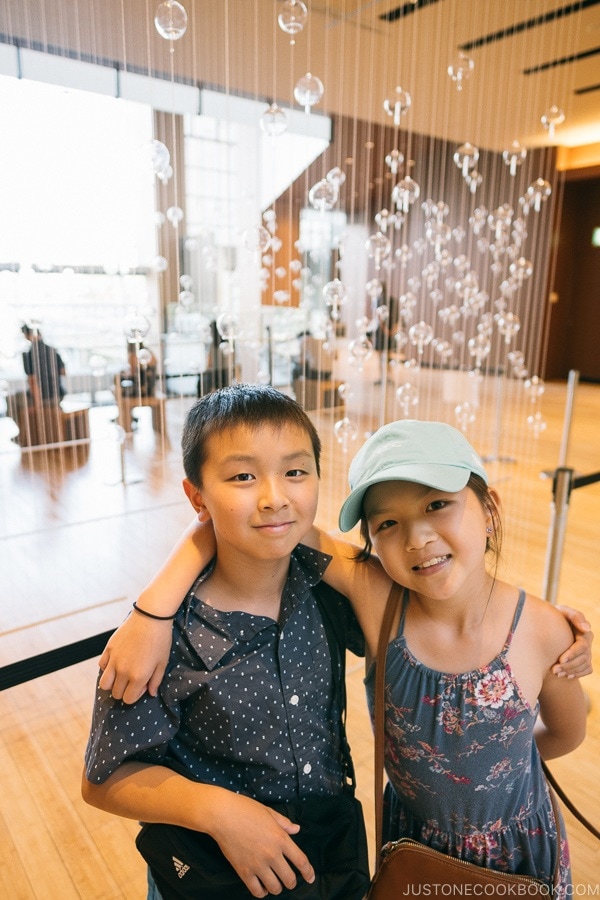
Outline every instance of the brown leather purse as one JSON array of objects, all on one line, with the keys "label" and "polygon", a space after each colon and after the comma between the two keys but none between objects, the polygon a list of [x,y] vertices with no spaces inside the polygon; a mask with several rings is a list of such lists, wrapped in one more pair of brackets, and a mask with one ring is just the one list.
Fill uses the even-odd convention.
[{"label": "brown leather purse", "polygon": [[[386,844],[378,855],[376,871],[365,900],[397,900],[401,897],[415,895],[433,895],[437,892],[450,896],[452,886],[459,886],[461,896],[466,886],[473,886],[469,894],[486,896],[502,896],[523,895],[529,898],[539,896],[549,897],[551,892],[547,883],[533,877],[500,872],[457,859],[411,839],[404,838]],[[381,848],[382,828],[385,711],[384,713],[385,669],[387,649],[394,612],[401,599],[402,588],[394,583],[389,595],[380,633],[376,664],[375,709],[375,776],[376,846]],[[560,821],[554,798],[551,792],[557,830],[557,843],[560,848]],[[554,887],[558,885],[560,853],[557,853],[554,875]]]}]

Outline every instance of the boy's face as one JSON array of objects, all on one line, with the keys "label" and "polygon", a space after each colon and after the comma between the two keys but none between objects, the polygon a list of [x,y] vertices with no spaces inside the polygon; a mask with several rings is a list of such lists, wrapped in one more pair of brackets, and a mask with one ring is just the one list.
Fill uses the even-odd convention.
[{"label": "boy's face", "polygon": [[213,523],[220,557],[230,548],[234,554],[260,560],[275,560],[287,557],[312,526],[316,512],[318,497],[318,475],[310,436],[301,428],[287,424],[279,428],[267,425],[252,429],[240,425],[209,438],[206,460],[202,467],[200,489],[195,489],[186,478],[183,487],[194,508]]}]

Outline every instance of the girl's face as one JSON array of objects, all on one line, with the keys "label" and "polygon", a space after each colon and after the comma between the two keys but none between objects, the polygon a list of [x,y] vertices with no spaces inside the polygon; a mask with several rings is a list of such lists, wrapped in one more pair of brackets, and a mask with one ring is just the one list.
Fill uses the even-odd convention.
[{"label": "girl's face", "polygon": [[387,573],[396,581],[419,594],[443,599],[452,597],[463,587],[485,577],[486,528],[492,525],[491,518],[473,491],[467,487],[456,493],[448,493],[412,482],[388,481],[372,486],[365,494],[364,508],[372,545]]}]

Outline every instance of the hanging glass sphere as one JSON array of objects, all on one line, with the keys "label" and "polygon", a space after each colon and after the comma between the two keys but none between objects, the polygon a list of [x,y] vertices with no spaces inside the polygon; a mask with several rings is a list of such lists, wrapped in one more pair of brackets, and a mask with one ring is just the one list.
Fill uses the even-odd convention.
[{"label": "hanging glass sphere", "polygon": [[158,140],[152,140],[150,143],[150,159],[153,170],[155,174],[164,173],[168,168],[170,164],[170,153],[165,144]]},{"label": "hanging glass sphere", "polygon": [[465,177],[465,181],[469,188],[471,193],[474,194],[478,187],[480,187],[483,182],[483,177],[479,171],[473,168]]},{"label": "hanging glass sphere", "polygon": [[141,348],[136,352],[136,357],[139,365],[144,369],[152,363],[153,357],[151,351],[146,348]]},{"label": "hanging glass sphere", "polygon": [[348,346],[348,349],[350,356],[352,362],[356,362],[360,364],[371,357],[373,350],[373,345],[363,334],[362,336],[350,342]]},{"label": "hanging glass sphere", "polygon": [[473,145],[469,142],[466,142],[458,148],[453,157],[455,163],[462,173],[463,177],[467,177],[469,170],[475,168],[479,158],[479,153],[478,148]]},{"label": "hanging glass sphere", "polygon": [[408,417],[411,412],[411,407],[417,406],[419,401],[419,392],[417,387],[411,383],[407,382],[396,389],[396,399],[400,407],[403,417]]},{"label": "hanging glass sphere", "polygon": [[181,274],[179,281],[181,288],[188,291],[192,289],[193,285],[193,281],[192,277],[188,274]]},{"label": "hanging glass sphere", "polygon": [[338,167],[334,167],[328,172],[326,176],[326,180],[339,192],[339,188],[345,183],[346,177],[345,173]]},{"label": "hanging glass sphere", "polygon": [[541,116],[541,123],[546,130],[548,131],[549,137],[553,138],[555,128],[564,122],[566,117],[564,111],[554,104]]},{"label": "hanging glass sphere", "polygon": [[418,198],[420,194],[420,186],[409,176],[405,176],[394,188],[392,192],[392,199],[396,205],[403,213],[407,213],[410,207]]},{"label": "hanging glass sphere", "polygon": [[519,142],[515,140],[511,144],[509,148],[505,149],[502,153],[502,157],[504,162],[509,168],[510,175],[515,177],[517,168],[519,166],[525,161],[527,154],[527,150],[521,146]]},{"label": "hanging glass sphere", "polygon": [[183,210],[177,206],[172,206],[167,209],[166,216],[170,223],[175,227],[183,220],[184,216]]},{"label": "hanging glass sphere", "polygon": [[412,260],[413,256],[412,252],[410,248],[407,244],[403,244],[395,250],[394,255],[396,259],[400,262],[402,268],[406,269],[409,262]]},{"label": "hanging glass sphere", "polygon": [[263,114],[260,119],[260,127],[264,133],[271,137],[276,137],[284,133],[288,127],[288,119],[285,111],[274,102],[268,108]]},{"label": "hanging glass sphere", "polygon": [[534,210],[539,213],[541,207],[541,203],[546,201],[551,194],[552,190],[550,183],[542,178],[538,178],[530,185],[527,192],[533,200]]},{"label": "hanging glass sphere", "polygon": [[290,44],[295,45],[295,36],[302,31],[307,20],[308,14],[306,5],[300,0],[285,0],[280,5],[280,11],[278,17],[278,23],[280,28],[285,32],[291,36]]},{"label": "hanging glass sphere", "polygon": [[447,340],[441,339],[436,342],[434,349],[436,354],[444,361],[449,360],[452,356],[454,351],[452,346]]},{"label": "hanging glass sphere", "polygon": [[[383,285],[379,279],[373,279],[366,283],[366,290],[367,294],[371,299],[376,300],[382,295],[383,291]],[[388,307],[380,307],[386,309]]]},{"label": "hanging glass sphere", "polygon": [[245,247],[250,251],[264,253],[271,241],[271,236],[267,229],[261,226],[256,226],[245,230],[243,233],[243,242]]},{"label": "hanging glass sphere", "polygon": [[399,86],[397,86],[394,91],[393,96],[384,100],[383,106],[386,113],[393,118],[394,123],[397,127],[400,123],[401,117],[407,113],[412,104],[412,100],[410,94]]},{"label": "hanging glass sphere", "polygon": [[231,313],[222,313],[217,317],[216,322],[217,329],[222,338],[226,341],[232,341],[240,338],[242,334],[242,328],[237,316]]},{"label": "hanging glass sphere", "polygon": [[324,177],[310,189],[308,197],[310,203],[313,208],[320,211],[331,210],[338,199],[338,192],[335,186]]},{"label": "hanging glass sphere", "polygon": [[457,91],[461,91],[464,83],[471,75],[474,69],[474,62],[471,58],[461,51],[448,67],[447,71],[451,79],[456,85]]},{"label": "hanging glass sphere", "polygon": [[523,257],[519,257],[516,261],[510,264],[509,269],[510,274],[520,283],[530,278],[533,272],[533,266],[532,262]]},{"label": "hanging glass sphere", "polygon": [[433,327],[424,321],[420,321],[420,322],[412,326],[409,330],[408,334],[410,342],[417,347],[418,355],[422,355],[424,351],[424,347],[430,343],[433,337]]},{"label": "hanging glass sphere", "polygon": [[477,368],[480,368],[483,361],[489,354],[491,349],[491,344],[486,334],[478,334],[477,336],[470,339],[467,345],[470,354],[474,359]]},{"label": "hanging glass sphere", "polygon": [[525,381],[524,380],[523,387],[525,392],[529,397],[532,402],[536,402],[545,392],[545,382],[538,376],[533,376]]},{"label": "hanging glass sphere", "polygon": [[458,428],[464,433],[466,433],[468,426],[474,422],[476,417],[471,404],[467,401],[455,406],[455,415]]},{"label": "hanging glass sphere", "polygon": [[337,441],[342,445],[342,449],[344,453],[347,452],[349,443],[356,440],[358,433],[358,427],[347,417],[345,417],[334,424],[334,433]]},{"label": "hanging glass sphere", "polygon": [[310,109],[321,101],[324,93],[324,86],[320,79],[309,72],[298,80],[294,89],[294,96],[299,105],[303,106],[306,113],[310,113]]},{"label": "hanging glass sphere", "polygon": [[404,157],[402,153],[397,149],[393,149],[386,155],[385,160],[386,165],[390,168],[391,173],[395,175],[398,171],[400,166],[404,163]]},{"label": "hanging glass sphere", "polygon": [[154,270],[158,273],[164,272],[167,270],[169,265],[168,260],[166,257],[159,255],[154,258],[153,262],[153,266]]},{"label": "hanging glass sphere", "polygon": [[365,245],[369,258],[374,259],[376,268],[379,268],[383,260],[388,257],[391,251],[391,242],[382,232],[378,232],[369,237]]},{"label": "hanging glass sphere", "polygon": [[504,336],[505,342],[508,345],[520,330],[521,325],[519,317],[515,313],[508,311],[503,315],[499,316],[497,320],[498,331]]},{"label": "hanging glass sphere", "polygon": [[148,318],[141,313],[131,312],[126,315],[123,321],[123,331],[128,342],[131,343],[140,343],[150,331],[151,324]]},{"label": "hanging glass sphere", "polygon": [[527,417],[527,427],[533,432],[535,437],[539,437],[539,435],[545,431],[547,427],[547,423],[540,411],[536,411],[534,414]]},{"label": "hanging glass sphere", "polygon": [[154,20],[155,26],[158,32],[163,38],[172,42],[180,39],[185,34],[187,27],[187,14],[185,8],[175,0],[164,0],[157,8]]}]

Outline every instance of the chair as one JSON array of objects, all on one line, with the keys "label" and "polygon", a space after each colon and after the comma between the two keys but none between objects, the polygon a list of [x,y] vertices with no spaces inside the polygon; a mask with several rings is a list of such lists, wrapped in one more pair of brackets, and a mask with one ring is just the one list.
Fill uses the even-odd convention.
[{"label": "chair", "polygon": [[134,384],[131,380],[125,379],[118,373],[115,377],[115,398],[118,410],[117,423],[128,433],[132,431],[135,420],[134,409],[142,407],[151,407],[153,430],[161,434],[164,430],[165,414],[165,395],[156,390],[152,396],[141,396],[134,393]]}]

